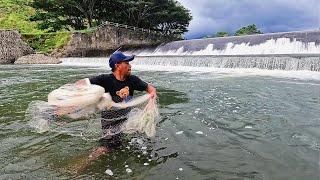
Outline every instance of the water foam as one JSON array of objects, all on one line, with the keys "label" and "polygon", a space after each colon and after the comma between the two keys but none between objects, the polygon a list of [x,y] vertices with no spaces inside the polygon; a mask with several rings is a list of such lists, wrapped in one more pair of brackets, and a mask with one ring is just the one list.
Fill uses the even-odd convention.
[{"label": "water foam", "polygon": [[212,38],[197,39],[176,41],[171,42],[158,46],[153,52],[148,49],[148,51],[137,51],[136,54],[143,56],[178,56],[182,55],[186,56],[191,55],[216,55],[220,56],[231,55],[252,55],[275,54],[320,54],[320,30],[310,30],[308,31],[284,32],[275,33],[259,34],[240,36],[235,36]]},{"label": "water foam", "polygon": [[[305,80],[320,80],[320,73],[315,71],[303,70],[294,70],[289,71],[275,69],[271,70],[254,68],[225,68],[206,66],[201,66],[201,63],[208,64],[208,62],[204,61],[191,60],[189,65],[181,65],[187,60],[183,57],[178,57],[182,60],[180,65],[178,60],[170,60],[170,58],[166,59],[156,62],[150,57],[137,57],[135,61],[132,61],[132,69],[140,71],[156,71],[173,72],[171,73],[178,72],[201,73],[210,73],[214,75],[220,75],[217,77],[234,76],[265,76],[285,78],[289,78]],[[108,58],[63,58],[62,61],[63,61],[62,66],[66,65],[103,68],[103,69],[107,69]],[[267,59],[270,57],[264,57]],[[199,61],[199,64],[195,63]],[[178,58],[176,57],[170,57],[173,58]],[[194,57],[195,59],[198,57]],[[244,59],[247,57],[243,57]]]},{"label": "water foam", "polygon": [[224,49],[219,49],[215,47],[215,44],[208,44],[204,49],[193,51],[189,51],[184,48],[184,44],[181,44],[181,47],[177,48],[178,49],[164,50],[160,47],[153,52],[141,52],[137,55],[144,56],[170,56],[193,55],[199,55],[197,56],[206,55],[252,55],[275,54],[320,54],[320,45],[318,45],[314,42],[310,42],[306,43],[295,39],[291,40],[290,38],[278,38],[276,39],[272,39],[268,40],[263,43],[259,44],[254,44],[254,45],[249,42],[245,42],[238,44],[231,42],[226,43]]},{"label": "water foam", "polygon": [[139,66],[134,66],[133,69],[136,69],[142,71],[161,71],[174,73],[181,72],[187,72],[196,74],[203,73],[208,73],[207,77],[210,78],[236,77],[255,76],[263,76],[281,78],[287,78],[305,80],[313,80],[320,81],[320,74],[319,72],[307,71],[293,71],[273,70],[255,69],[239,68],[235,69],[227,68],[216,68],[200,67],[178,66],[165,66],[155,65],[151,67],[147,65],[137,65]]}]

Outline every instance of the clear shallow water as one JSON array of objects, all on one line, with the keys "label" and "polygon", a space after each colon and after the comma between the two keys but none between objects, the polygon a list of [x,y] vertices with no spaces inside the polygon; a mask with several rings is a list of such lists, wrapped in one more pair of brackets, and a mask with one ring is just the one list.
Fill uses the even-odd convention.
[{"label": "clear shallow water", "polygon": [[[121,179],[233,179],[319,179],[320,151],[320,74],[305,72],[297,72],[246,70],[227,69],[214,71],[198,68],[179,68],[134,66],[134,74],[155,85],[158,90],[161,117],[157,126],[157,134],[155,139],[149,140],[143,137],[128,136],[120,149],[112,152],[92,162],[78,173],[74,173],[74,169],[80,169],[91,150],[98,146],[98,142],[86,141],[80,138],[52,132],[41,134],[34,133],[27,128],[24,113],[30,101],[37,100],[45,100],[48,93],[54,89],[66,83],[108,71],[102,68],[66,66],[10,66],[0,66],[0,153],[0,179],[39,178],[50,178],[105,179],[110,177],[104,172],[108,169],[113,171],[115,177]],[[127,174],[125,165],[134,172]]]}]

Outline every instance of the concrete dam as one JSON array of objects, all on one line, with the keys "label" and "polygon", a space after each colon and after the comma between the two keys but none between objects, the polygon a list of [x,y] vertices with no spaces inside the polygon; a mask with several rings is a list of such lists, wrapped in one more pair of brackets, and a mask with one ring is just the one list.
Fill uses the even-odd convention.
[{"label": "concrete dam", "polygon": [[143,64],[141,65],[182,66],[206,67],[219,68],[252,68],[274,70],[272,69],[283,70],[297,70],[320,71],[320,30],[316,30],[312,31],[288,32],[241,36],[200,39],[192,40],[176,41],[160,45],[157,48],[133,52],[139,56],[141,60],[134,63]]},{"label": "concrete dam", "polygon": [[279,33],[261,34],[255,35],[237,36],[217,38],[213,38],[190,40],[176,41],[160,45],[154,50],[145,52],[141,52],[138,54],[145,56],[187,55],[216,55],[220,56],[229,55],[253,55],[284,54],[320,54],[320,30],[315,30],[311,31],[287,32]]}]

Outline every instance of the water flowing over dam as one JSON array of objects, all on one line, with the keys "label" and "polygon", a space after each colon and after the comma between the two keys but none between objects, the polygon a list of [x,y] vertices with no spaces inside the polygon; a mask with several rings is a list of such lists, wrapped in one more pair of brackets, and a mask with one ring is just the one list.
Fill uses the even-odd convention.
[{"label": "water flowing over dam", "polygon": [[274,33],[253,35],[241,36],[226,37],[220,38],[211,38],[191,40],[174,41],[157,47],[154,51],[145,51],[139,52],[139,55],[146,56],[154,56],[177,55],[249,55],[272,54],[320,54],[320,30],[314,30],[312,31],[284,32],[280,33]]},{"label": "water flowing over dam", "polygon": [[[130,63],[134,65],[151,66],[162,66],[164,70],[168,67],[181,67],[181,66],[193,68],[205,68],[209,69],[216,68],[251,68],[271,70],[288,70],[286,71],[295,70],[320,71],[320,56],[316,55],[298,55],[249,55],[227,56],[194,56],[196,55],[190,56],[137,56],[134,61]],[[63,58],[62,60],[64,65],[96,66],[100,66],[103,67],[108,65],[108,58]]]},{"label": "water flowing over dam", "polygon": [[[314,71],[320,71],[320,30],[306,31],[280,33],[264,34],[233,37],[216,38],[176,41],[161,45],[154,49],[143,49],[131,51],[126,53],[131,53],[137,55],[136,60],[132,62],[133,65],[152,66],[161,66],[165,69],[168,67],[180,67],[180,66],[196,68],[205,68],[209,69],[216,68],[241,68],[295,71],[299,70]],[[71,58],[63,58],[63,64],[72,65],[105,66],[108,62],[108,57],[103,58],[83,58],[79,59]]]}]

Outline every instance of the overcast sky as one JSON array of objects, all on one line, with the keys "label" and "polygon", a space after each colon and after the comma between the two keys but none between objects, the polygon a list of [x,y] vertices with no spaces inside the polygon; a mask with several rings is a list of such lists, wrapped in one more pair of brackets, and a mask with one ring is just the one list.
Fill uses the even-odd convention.
[{"label": "overcast sky", "polygon": [[315,29],[319,29],[320,25],[320,0],[177,0],[185,7],[190,10],[194,20],[190,21],[189,30],[185,35],[186,39],[200,38],[206,35],[212,35],[219,31],[225,31],[233,34],[237,30],[242,27],[252,24],[256,24],[259,29],[264,33],[294,31]]}]

